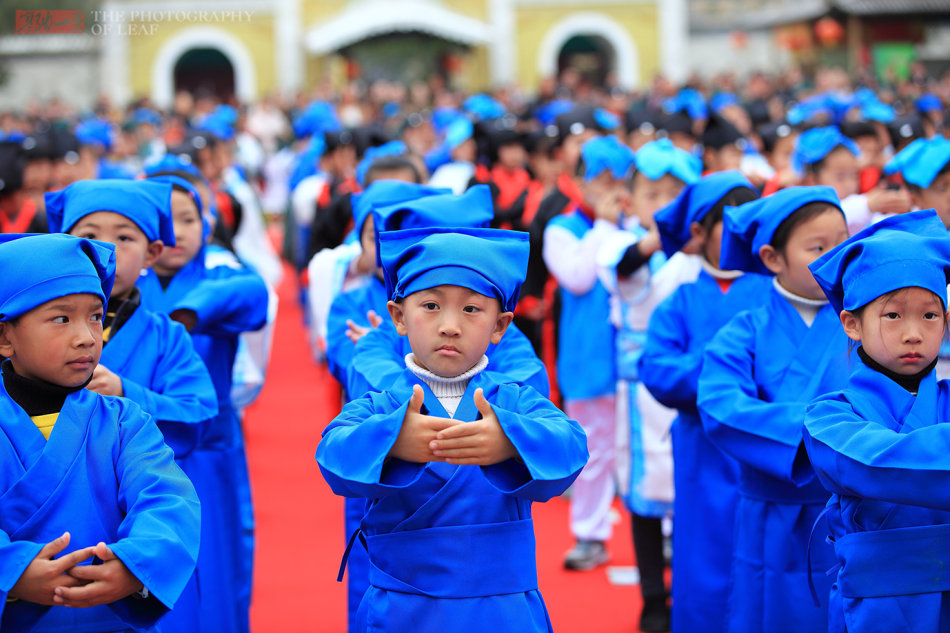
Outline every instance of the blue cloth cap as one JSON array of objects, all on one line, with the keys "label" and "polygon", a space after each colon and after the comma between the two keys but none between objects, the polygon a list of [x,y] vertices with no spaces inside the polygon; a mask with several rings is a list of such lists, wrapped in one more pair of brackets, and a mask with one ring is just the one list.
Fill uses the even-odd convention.
[{"label": "blue cloth cap", "polygon": [[474,136],[474,127],[471,121],[465,118],[458,118],[447,127],[445,135],[444,144],[450,151],[455,149],[464,142]]},{"label": "blue cloth cap", "polygon": [[89,119],[78,124],[75,129],[75,135],[81,145],[100,145],[106,150],[111,149],[113,143],[112,134],[112,127],[110,123],[101,119]]},{"label": "blue cloth cap", "polygon": [[589,182],[600,175],[608,169],[616,179],[623,179],[627,177],[634,163],[634,151],[620,142],[616,137],[611,135],[592,138],[585,142],[581,149],[581,156],[585,166],[584,181]]},{"label": "blue cloth cap", "polygon": [[204,178],[200,170],[194,165],[189,154],[172,154],[168,153],[155,161],[147,163],[144,167],[144,172],[147,178],[158,172],[180,171],[185,172],[199,178]]},{"label": "blue cloth cap", "polygon": [[385,156],[392,156],[404,154],[408,151],[407,146],[401,141],[396,140],[374,147],[368,148],[360,162],[358,164],[355,173],[356,180],[361,186],[365,186],[365,176],[374,161]]},{"label": "blue cloth cap", "polygon": [[361,230],[366,220],[375,209],[409,201],[421,197],[449,193],[449,189],[431,187],[415,183],[396,180],[380,180],[372,183],[362,192],[351,194],[354,225],[357,235]]},{"label": "blue cloth cap", "polygon": [[919,112],[924,113],[928,113],[933,111],[940,112],[943,110],[943,105],[939,97],[933,93],[926,93],[918,98],[915,104]]},{"label": "blue cloth cap", "polygon": [[513,312],[518,300],[521,286],[525,278],[530,247],[528,233],[499,229],[477,228],[436,228],[381,232],[379,247],[387,293],[391,300],[403,298],[415,292],[442,285],[460,286],[499,300],[504,312]]},{"label": "blue cloth cap", "polygon": [[947,303],[947,286],[950,281],[950,234],[934,210],[928,209],[889,217],[867,227],[816,260],[808,266],[836,312],[861,308],[884,294],[906,287],[919,287],[931,291],[940,298],[946,311]]},{"label": "blue cloth cap", "polygon": [[778,227],[796,211],[811,203],[824,202],[841,211],[840,201],[833,188],[825,186],[795,186],[780,190],[769,196],[735,207],[725,207],[724,214],[722,244],[720,256],[720,267],[725,270],[736,270],[772,275],[759,256],[760,247],[770,244]]},{"label": "blue cloth cap", "polygon": [[950,162],[950,141],[940,135],[929,139],[920,138],[912,142],[903,149],[888,162],[884,170],[886,174],[900,173],[906,182],[924,189],[930,187],[936,177]]},{"label": "blue cloth cap", "polygon": [[[202,244],[206,243],[212,229],[209,219],[205,216],[202,199],[200,193],[194,185],[186,179],[173,175],[160,175],[151,177],[147,180],[166,183],[183,188],[195,204],[200,218],[201,216],[203,233],[202,238]],[[210,193],[211,205],[208,210],[212,217],[217,218],[217,209],[215,205],[213,192]],[[174,230],[173,217],[172,219],[172,231]],[[174,240],[168,245],[174,245]]]},{"label": "blue cloth cap", "polygon": [[463,104],[462,109],[473,116],[478,120],[495,119],[503,116],[507,113],[504,105],[490,96],[485,94],[477,94],[468,98]]},{"label": "blue cloth cap", "polygon": [[719,201],[731,191],[740,187],[746,187],[755,190],[752,184],[741,172],[735,170],[714,173],[686,186],[674,200],[654,215],[664,251],[668,257],[681,250],[691,239],[691,225],[695,222],[699,223]]},{"label": "blue cloth cap", "polygon": [[650,180],[658,180],[668,173],[687,184],[691,184],[701,177],[702,164],[699,158],[685,151],[674,146],[668,138],[658,140],[647,143],[638,150],[634,157],[634,164],[637,170]]},{"label": "blue cloth cap", "polygon": [[321,136],[328,131],[336,131],[342,128],[338,117],[333,105],[325,101],[313,101],[292,121],[292,128],[297,138],[302,138],[310,136]]},{"label": "blue cloth cap", "polygon": [[795,169],[801,172],[805,166],[816,163],[824,159],[837,147],[844,147],[857,156],[861,153],[855,142],[843,135],[837,126],[828,126],[818,128],[813,128],[804,132],[798,137],[792,159]]},{"label": "blue cloth cap", "polygon": [[102,179],[76,181],[62,190],[46,193],[44,197],[50,233],[68,232],[84,217],[95,212],[106,211],[123,215],[138,226],[149,241],[161,240],[165,245],[174,246],[175,242],[174,228],[171,213],[171,184],[145,180]]},{"label": "blue cloth cap", "polygon": [[0,234],[0,270],[4,270],[4,282],[0,287],[0,321],[10,321],[51,300],[74,294],[93,294],[99,296],[105,306],[111,293],[115,274],[115,251],[113,245],[62,234]]}]

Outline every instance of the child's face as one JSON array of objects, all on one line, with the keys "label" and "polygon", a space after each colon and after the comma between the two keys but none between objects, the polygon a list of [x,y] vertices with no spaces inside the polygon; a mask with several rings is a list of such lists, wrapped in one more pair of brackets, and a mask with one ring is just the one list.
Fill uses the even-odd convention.
[{"label": "child's face", "polygon": [[141,270],[150,267],[158,260],[163,248],[161,241],[150,241],[138,226],[131,220],[122,214],[106,211],[98,211],[83,217],[70,229],[69,235],[111,243],[115,246],[116,274],[112,296],[118,299],[126,299],[138,280]]},{"label": "child's face", "polygon": [[833,187],[840,200],[843,200],[849,196],[858,193],[859,187],[859,173],[858,160],[847,148],[839,147],[828,154],[816,175],[814,184]]},{"label": "child's face", "polygon": [[883,295],[865,306],[859,317],[847,311],[842,311],[841,318],[845,331],[850,338],[861,343],[866,353],[873,359],[891,371],[904,375],[911,375],[920,372],[937,357],[946,327],[946,313],[940,300],[934,293],[919,287],[907,287],[896,292]]},{"label": "child's face", "polygon": [[592,179],[588,181],[581,177],[577,178],[578,185],[586,206],[591,209],[596,209],[603,199],[604,200],[609,197],[627,194],[626,183],[621,179],[616,178],[609,169],[605,170]]},{"label": "child's face", "polygon": [[498,148],[498,165],[505,169],[512,171],[524,168],[526,161],[527,154],[523,146],[517,143],[507,143]]},{"label": "child's face", "polygon": [[172,212],[176,242],[175,247],[164,247],[154,266],[155,270],[161,274],[175,274],[193,259],[201,249],[203,230],[202,221],[196,205],[189,195],[177,190],[173,190],[171,200]]},{"label": "child's face", "polygon": [[922,209],[934,208],[945,225],[950,229],[950,171],[937,176],[928,188],[920,190],[911,190],[911,198],[914,205]]},{"label": "child's face", "polygon": [[443,285],[413,293],[404,299],[402,303],[388,302],[389,311],[399,334],[408,336],[416,362],[433,373],[445,377],[458,376],[473,367],[482,357],[490,344],[499,342],[513,316],[511,312],[501,312],[499,301],[460,286]]},{"label": "child's face", "polygon": [[707,148],[704,154],[704,161],[709,171],[714,172],[733,170],[737,170],[740,168],[743,155],[742,151],[736,144],[730,144],[718,149],[711,149]]},{"label": "child's face", "polygon": [[768,156],[768,163],[777,171],[785,171],[791,168],[791,158],[794,152],[798,136],[797,134],[791,134],[777,140],[772,152]]},{"label": "child's face", "polygon": [[382,271],[377,265],[377,253],[376,249],[374,216],[370,214],[365,221],[360,233],[361,253],[359,257],[358,268],[361,272],[373,272],[380,277],[382,276]]},{"label": "child's face", "polygon": [[9,323],[0,323],[0,354],[9,358],[16,372],[26,378],[42,380],[64,387],[77,387],[88,380],[99,360],[102,347],[102,327],[103,305],[100,297],[92,294],[73,294],[46,302],[21,316],[16,325]]},{"label": "child's face", "polygon": [[800,224],[793,229],[783,252],[776,251],[771,245],[763,246],[760,255],[767,268],[776,275],[779,283],[790,292],[805,298],[819,300],[826,297],[809,269],[808,265],[833,247],[847,239],[848,233],[843,213],[834,208],[828,210],[815,216]]},{"label": "child's face", "polygon": [[639,218],[641,225],[649,229],[654,225],[653,216],[658,210],[664,207],[677,197],[684,187],[684,183],[673,175],[666,174],[657,180],[651,180],[639,171],[634,178],[633,189],[631,196],[631,210]]},{"label": "child's face", "polygon": [[720,268],[719,262],[720,258],[723,222],[719,221],[708,230],[699,223],[695,222],[690,227],[692,237],[681,250],[683,252],[687,254],[701,254],[708,263],[716,269]]}]

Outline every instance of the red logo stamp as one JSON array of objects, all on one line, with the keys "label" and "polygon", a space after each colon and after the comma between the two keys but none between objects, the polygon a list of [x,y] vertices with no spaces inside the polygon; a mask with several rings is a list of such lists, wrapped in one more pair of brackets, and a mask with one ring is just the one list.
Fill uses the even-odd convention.
[{"label": "red logo stamp", "polygon": [[73,34],[85,32],[85,12],[80,10],[16,10],[15,34]]}]

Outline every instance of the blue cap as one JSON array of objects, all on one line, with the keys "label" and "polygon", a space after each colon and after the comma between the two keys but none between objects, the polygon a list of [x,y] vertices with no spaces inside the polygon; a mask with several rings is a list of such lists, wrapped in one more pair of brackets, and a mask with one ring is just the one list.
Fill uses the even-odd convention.
[{"label": "blue cap", "polygon": [[342,127],[334,107],[326,101],[313,101],[292,121],[292,127],[297,138],[303,138],[309,136],[321,136],[328,131],[339,131]]},{"label": "blue cap", "polygon": [[705,99],[701,93],[692,88],[683,88],[676,96],[666,100],[663,104],[664,111],[669,114],[684,112],[692,119],[703,119],[708,117],[708,109]]},{"label": "blue cap", "polygon": [[[194,185],[186,179],[173,175],[150,176],[147,180],[163,183],[167,183],[184,189],[195,204],[198,212],[202,220],[203,234],[202,243],[206,242],[208,237],[211,233],[211,225],[209,220],[203,212],[203,204],[201,194]],[[217,210],[214,204],[214,196],[212,192],[211,199],[211,206],[208,210],[213,217],[217,218]],[[165,244],[174,245],[174,235],[172,234],[172,242]],[[172,223],[172,231],[174,226]]]},{"label": "blue cap", "polygon": [[804,132],[798,137],[795,150],[792,157],[793,164],[796,170],[801,171],[807,166],[818,162],[824,159],[837,147],[844,147],[857,156],[861,153],[855,142],[843,135],[837,126],[828,126],[818,128],[813,128]]},{"label": "blue cap", "polygon": [[156,111],[146,107],[139,107],[132,112],[131,122],[135,125],[148,124],[154,127],[160,127],[162,123],[161,115]]},{"label": "blue cap", "polygon": [[841,207],[839,199],[833,188],[825,186],[795,186],[780,190],[769,196],[735,207],[725,207],[720,266],[723,270],[737,270],[772,275],[761,260],[759,254],[761,247],[770,244],[777,229],[792,214],[806,205],[816,202],[824,202],[835,207],[840,211]]},{"label": "blue cap", "polygon": [[165,244],[171,246],[175,244],[174,228],[171,215],[171,184],[145,180],[129,180],[105,179],[76,181],[60,191],[49,192],[44,195],[50,233],[68,232],[84,217],[94,212],[107,211],[123,215],[138,226],[149,241],[161,240]]},{"label": "blue cap", "polygon": [[446,107],[438,107],[433,110],[431,119],[433,127],[437,134],[442,134],[448,127],[451,123],[460,118],[465,118],[465,116],[461,111],[454,108]]},{"label": "blue cap", "polygon": [[742,186],[754,190],[752,183],[740,172],[734,170],[714,173],[686,186],[674,200],[654,214],[664,252],[670,256],[682,249],[691,238],[691,223],[700,222],[719,201],[731,191]]},{"label": "blue cap", "polygon": [[943,108],[943,105],[939,97],[933,93],[925,93],[916,100],[915,104],[918,111],[922,113],[937,112],[942,112]]},{"label": "blue cap", "polygon": [[729,106],[735,105],[740,103],[739,99],[734,93],[717,93],[710,101],[709,105],[712,110],[717,113]]},{"label": "blue cap", "polygon": [[566,99],[558,99],[546,103],[535,110],[534,117],[544,126],[554,125],[558,116],[572,110],[575,105],[573,101]]},{"label": "blue cap", "polygon": [[144,172],[147,177],[159,172],[176,171],[182,171],[199,178],[204,178],[201,172],[194,164],[188,154],[166,154],[159,159],[145,164],[144,168]]},{"label": "blue cap", "polygon": [[616,179],[623,179],[627,177],[634,163],[634,151],[620,142],[617,137],[612,135],[592,138],[585,142],[581,149],[581,156],[585,166],[584,181],[589,182],[608,169]]},{"label": "blue cap", "polygon": [[444,141],[444,145],[450,150],[453,150],[467,140],[473,137],[474,133],[474,126],[467,118],[458,118],[451,123],[446,129]]},{"label": "blue cap", "polygon": [[393,300],[403,298],[413,293],[441,285],[453,285],[467,288],[485,296],[497,298],[501,303],[503,311],[510,312],[514,310],[526,274],[529,251],[529,234],[510,230],[481,228],[434,228],[384,232],[380,234],[379,252],[388,296]]},{"label": "blue cap", "polygon": [[109,122],[98,118],[89,119],[78,124],[75,129],[75,135],[81,145],[99,145],[107,150],[111,149],[113,143],[112,134],[112,127]]},{"label": "blue cap", "polygon": [[912,142],[903,149],[888,162],[884,170],[886,174],[900,173],[906,182],[925,189],[930,187],[936,177],[950,161],[950,141],[939,135],[929,139],[920,138]]},{"label": "blue cap", "polygon": [[676,147],[668,138],[658,140],[647,143],[638,150],[634,157],[634,164],[637,170],[650,180],[658,180],[668,173],[687,184],[691,184],[701,177],[702,164],[700,159],[692,154]]},{"label": "blue cap", "polygon": [[477,120],[485,120],[499,118],[506,114],[506,110],[503,104],[490,96],[485,94],[477,94],[468,98],[463,104],[462,109],[471,115]]},{"label": "blue cap", "polygon": [[[362,192],[351,194],[354,226],[358,234],[366,220],[375,209],[409,201],[420,197],[451,193],[448,189],[430,187],[410,182],[395,180],[380,180],[372,183]],[[377,231],[382,230],[377,226]]]},{"label": "blue cap", "polygon": [[950,234],[933,209],[890,216],[867,227],[811,263],[809,267],[836,312],[859,309],[886,293],[906,287],[919,287],[931,291],[940,298],[945,310],[947,305],[947,286],[950,281]]},{"label": "blue cap", "polygon": [[4,283],[0,285],[0,322],[12,320],[49,301],[72,294],[93,294],[99,296],[105,306],[111,293],[115,274],[115,251],[113,245],[63,234],[0,234],[0,268],[4,273]]},{"label": "blue cap", "polygon": [[374,161],[385,156],[392,156],[404,154],[408,151],[407,146],[401,141],[389,141],[382,145],[368,148],[365,152],[355,171],[355,176],[357,181],[361,186],[365,186],[365,175]]}]

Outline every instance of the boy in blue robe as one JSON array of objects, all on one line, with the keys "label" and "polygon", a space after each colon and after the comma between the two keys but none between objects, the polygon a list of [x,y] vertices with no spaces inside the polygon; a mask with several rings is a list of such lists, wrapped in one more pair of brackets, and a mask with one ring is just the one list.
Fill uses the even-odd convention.
[{"label": "boy in blue robe", "polygon": [[153,311],[164,312],[183,324],[191,334],[194,347],[208,369],[216,392],[219,414],[202,425],[197,445],[184,465],[202,501],[202,547],[197,571],[203,585],[213,587],[213,592],[202,592],[201,631],[248,631],[253,557],[253,516],[243,436],[239,418],[231,400],[232,371],[240,333],[262,328],[267,320],[268,292],[264,280],[255,272],[238,264],[207,267],[205,245],[212,229],[203,214],[199,192],[188,181],[172,176],[159,176],[148,179],[173,183],[171,203],[176,247],[163,250],[157,261],[137,282],[142,295],[142,305]]},{"label": "boy in blue robe", "polygon": [[932,209],[889,218],[867,228],[810,266],[836,311],[849,338],[861,345],[847,385],[840,391],[817,398],[807,408],[804,439],[808,458],[822,484],[832,494],[827,506],[829,534],[838,560],[830,596],[830,632],[907,631],[933,633],[950,631],[947,567],[950,562],[950,500],[947,495],[950,400],[950,383],[936,378],[934,368],[947,325],[947,284],[950,277],[950,236]]},{"label": "boy in blue robe", "polygon": [[738,172],[728,171],[710,175],[686,187],[679,197],[654,215],[666,256],[685,253],[697,264],[693,283],[686,282],[655,308],[650,319],[646,341],[637,365],[639,380],[661,404],[679,411],[672,427],[675,496],[673,506],[676,528],[673,532],[672,622],[674,631],[720,633],[725,630],[739,469],[736,461],[723,453],[706,438],[696,405],[697,389],[703,351],[715,334],[734,314],[760,304],[772,280],[762,275],[720,270],[719,265],[723,210],[756,199],[751,182]]},{"label": "boy in blue robe", "polygon": [[[123,396],[133,401],[154,417],[181,467],[187,471],[185,463],[197,443],[201,424],[217,415],[217,400],[208,370],[195,351],[190,337],[184,327],[164,314],[150,311],[141,305],[141,294],[135,284],[141,273],[157,260],[164,246],[175,246],[170,204],[172,185],[168,183],[134,180],[77,181],[63,190],[45,194],[45,203],[50,230],[113,244],[116,249],[116,276],[103,321],[103,348],[100,361],[87,388],[103,395]],[[196,582],[192,582],[175,610],[162,621],[168,629],[197,628],[198,595]]]},{"label": "boy in blue robe", "polygon": [[914,210],[925,209],[934,209],[946,227],[950,227],[950,141],[942,136],[936,136],[928,139],[918,139],[907,146],[891,159],[885,167],[885,174],[900,174],[908,190]]},{"label": "boy in blue robe", "polygon": [[174,606],[194,571],[199,541],[199,504],[194,490],[150,416],[126,399],[106,397],[84,388],[91,379],[102,349],[102,313],[116,275],[113,247],[66,235],[7,235],[0,247],[0,266],[6,275],[0,291],[0,353],[4,358],[0,388],[0,501],[0,606],[3,631],[78,631],[82,632],[156,630],[157,619]]},{"label": "boy in blue robe", "polygon": [[390,301],[387,307],[400,335],[408,335],[413,353],[406,358],[407,369],[388,390],[351,401],[325,431],[316,455],[321,471],[336,494],[370,499],[359,533],[370,557],[370,587],[360,604],[356,630],[551,631],[551,626],[537,587],[531,503],[560,494],[575,478],[588,458],[583,430],[532,388],[516,384],[487,369],[487,346],[500,340],[509,325],[527,265],[528,234],[492,229],[413,229],[380,234],[380,252]]},{"label": "boy in blue robe", "polygon": [[818,633],[827,630],[827,601],[818,607],[811,601],[810,582],[822,592],[830,583],[823,573],[834,562],[830,549],[818,539],[812,544],[809,538],[828,497],[805,460],[801,460],[804,411],[811,398],[844,386],[849,362],[847,341],[837,324],[837,317],[806,266],[820,255],[846,239],[848,229],[835,192],[829,187],[791,187],[759,200],[724,210],[721,268],[774,275],[772,288],[759,307],[735,315],[706,347],[698,384],[698,406],[708,439],[739,462],[739,499],[737,504],[727,630],[731,633],[779,632]]}]

